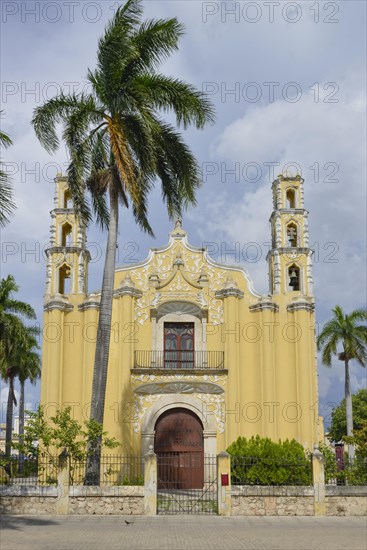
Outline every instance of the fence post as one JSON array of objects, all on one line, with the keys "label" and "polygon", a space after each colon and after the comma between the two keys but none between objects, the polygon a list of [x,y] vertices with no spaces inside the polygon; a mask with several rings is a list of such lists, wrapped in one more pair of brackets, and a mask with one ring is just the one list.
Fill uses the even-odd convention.
[{"label": "fence post", "polygon": [[326,516],[326,502],[324,466],[324,459],[322,454],[316,446],[315,447],[312,456],[313,486],[314,484],[314,512],[315,516]]},{"label": "fence post", "polygon": [[59,515],[65,515],[69,514],[69,495],[70,489],[69,485],[70,481],[70,473],[69,456],[65,448],[58,458],[58,496],[56,506],[56,513]]},{"label": "fence post", "polygon": [[218,511],[218,515],[223,516],[231,516],[231,507],[232,503],[231,498],[231,478],[230,473],[231,465],[230,456],[227,452],[223,451],[217,455],[217,491]]},{"label": "fence post", "polygon": [[152,444],[150,445],[148,454],[144,458],[144,511],[145,515],[150,516],[155,516],[157,513],[157,455],[154,453]]}]

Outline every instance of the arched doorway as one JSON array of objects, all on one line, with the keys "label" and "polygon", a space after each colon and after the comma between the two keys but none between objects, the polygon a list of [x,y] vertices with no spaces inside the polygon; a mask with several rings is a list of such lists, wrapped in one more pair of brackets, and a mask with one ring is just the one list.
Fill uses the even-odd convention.
[{"label": "arched doorway", "polygon": [[203,427],[201,421],[192,411],[182,408],[175,408],[164,412],[158,419],[155,426],[155,441],[154,450],[157,455],[158,471],[158,487],[176,489],[202,489],[204,484],[204,446]]}]

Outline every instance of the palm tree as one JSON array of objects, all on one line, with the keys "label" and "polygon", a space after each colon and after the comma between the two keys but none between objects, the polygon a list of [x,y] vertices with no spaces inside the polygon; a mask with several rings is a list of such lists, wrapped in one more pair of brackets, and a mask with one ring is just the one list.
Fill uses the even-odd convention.
[{"label": "palm tree", "polygon": [[9,384],[9,388],[6,421],[6,443],[5,454],[8,459],[11,453],[11,441],[13,418],[13,404],[17,405],[14,389],[14,379],[18,374],[19,366],[15,358],[17,351],[25,347],[31,335],[35,330],[25,326],[22,317],[30,319],[34,319],[36,316],[32,307],[26,303],[13,298],[13,294],[19,291],[19,287],[16,283],[13,275],[9,275],[0,281],[0,373],[3,379],[7,380]]},{"label": "palm tree", "polygon": [[19,287],[12,275],[9,275],[0,281],[0,346],[4,346],[9,339],[10,341],[10,336],[20,336],[23,334],[24,326],[19,316],[30,319],[34,319],[36,316],[33,308],[27,303],[13,298],[13,294],[19,291]]},{"label": "palm tree", "polygon": [[[111,324],[119,203],[127,207],[131,203],[135,221],[147,232],[154,235],[147,217],[147,197],[157,177],[161,180],[162,195],[171,218],[180,214],[183,208],[195,203],[195,192],[200,183],[198,163],[176,129],[162,118],[163,113],[172,112],[176,118],[177,125],[186,128],[193,123],[198,129],[214,119],[213,108],[201,93],[189,84],[157,72],[158,65],[178,48],[178,42],[184,30],[176,19],[142,21],[142,0],[128,0],[114,15],[98,44],[96,69],[88,71],[88,79],[92,90],[91,94],[68,95],[61,94],[36,109],[32,121],[37,137],[50,154],[58,148],[59,142],[56,131],[56,123],[63,123],[63,138],[67,146],[71,160],[68,170],[68,183],[77,214],[87,223],[91,220],[91,208],[86,198],[86,190],[90,192],[93,211],[102,227],[108,226],[108,238],[103,277],[92,390],[91,418],[102,424],[103,422]],[[95,448],[98,455],[99,444]],[[106,200],[109,195],[109,208]],[[96,468],[96,480],[99,475]]]},{"label": "palm tree", "polygon": [[[39,347],[36,336],[38,336],[40,331],[38,327],[29,327],[27,331],[28,333],[28,337],[25,345],[18,348],[16,361],[19,367],[18,372],[18,376],[20,384],[19,409],[19,443],[23,444],[24,428],[24,421],[25,387],[25,383],[28,379],[34,385],[41,375],[41,361],[38,353]],[[23,460],[20,460],[19,469],[20,467],[20,473],[23,469]]]},{"label": "palm tree", "polygon": [[[4,171],[3,172],[0,162],[0,227],[3,227],[9,220],[8,216],[12,214],[15,207],[13,200],[12,188],[9,175]],[[6,148],[12,145],[12,141],[8,135],[0,130],[0,145]],[[0,111],[0,118],[3,113],[3,111]]]},{"label": "palm tree", "polygon": [[[353,421],[352,400],[350,382],[349,361],[354,360],[363,367],[366,365],[367,357],[367,326],[359,323],[367,321],[367,310],[363,309],[354,310],[350,315],[344,313],[341,307],[337,305],[332,311],[334,315],[324,326],[317,340],[318,351],[322,350],[322,361],[326,366],[330,367],[332,362],[332,356],[337,355],[339,360],[343,361],[345,366],[345,399],[346,409],[347,437],[353,436]],[[348,444],[348,450],[349,458],[354,459],[354,445]],[[338,346],[342,345],[342,351],[337,351]]]}]

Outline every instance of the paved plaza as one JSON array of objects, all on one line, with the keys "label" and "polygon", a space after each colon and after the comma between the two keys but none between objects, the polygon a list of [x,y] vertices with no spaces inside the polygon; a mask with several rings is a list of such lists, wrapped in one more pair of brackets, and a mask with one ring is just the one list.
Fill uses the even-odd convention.
[{"label": "paved plaza", "polygon": [[132,516],[4,516],[1,519],[1,535],[0,546],[1,550],[154,550],[235,550],[239,549],[264,550],[365,550],[367,546],[366,517],[333,517],[325,518],[303,517],[251,517],[183,516],[160,516],[154,517]]}]

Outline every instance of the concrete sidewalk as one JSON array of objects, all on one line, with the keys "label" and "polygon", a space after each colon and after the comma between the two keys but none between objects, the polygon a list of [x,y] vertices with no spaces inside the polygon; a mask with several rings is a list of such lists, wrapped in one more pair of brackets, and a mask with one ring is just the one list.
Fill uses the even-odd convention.
[{"label": "concrete sidewalk", "polygon": [[326,518],[304,517],[230,517],[204,516],[160,516],[154,517],[132,516],[1,516],[1,550],[153,550],[238,550],[242,549],[261,550],[365,550],[367,537],[366,517],[332,517]]}]

